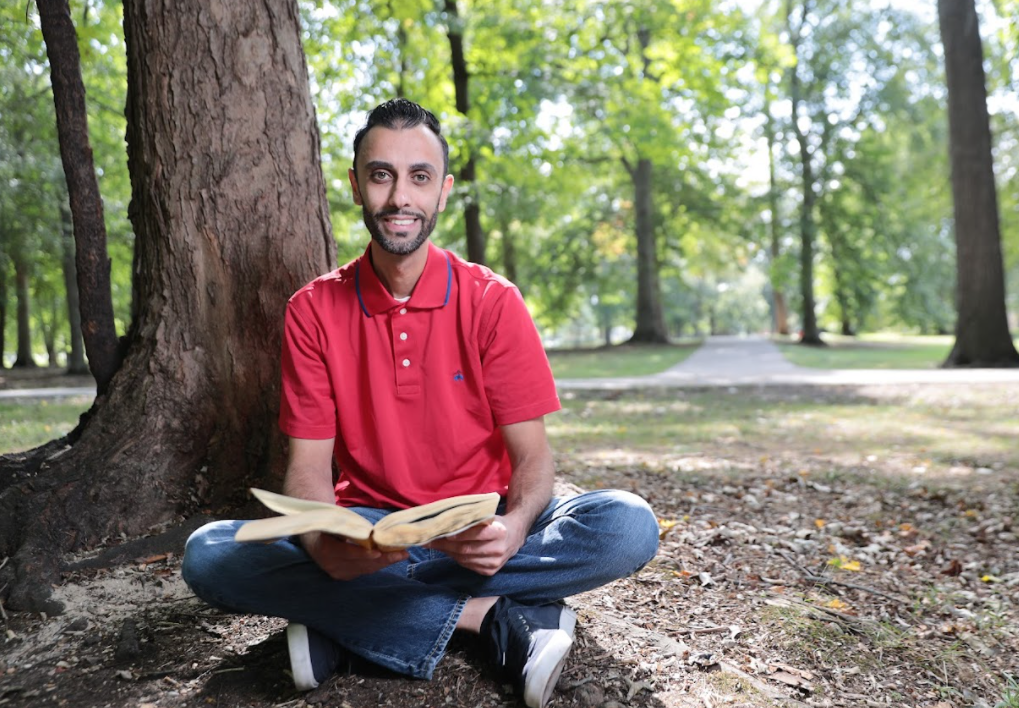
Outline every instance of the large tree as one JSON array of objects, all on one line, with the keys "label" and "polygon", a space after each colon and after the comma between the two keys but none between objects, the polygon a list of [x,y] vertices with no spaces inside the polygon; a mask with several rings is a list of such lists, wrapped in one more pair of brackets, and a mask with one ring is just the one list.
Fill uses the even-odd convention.
[{"label": "large tree", "polygon": [[1019,366],[1019,359],[1008,326],[1005,305],[1005,289],[997,197],[993,168],[992,148],[981,40],[974,0],[938,0],[939,23],[944,50],[948,97],[949,137],[957,258],[956,303],[957,307],[956,340],[944,366]]},{"label": "large tree", "polygon": [[64,552],[94,545],[105,537],[141,533],[191,513],[198,504],[221,502],[241,493],[246,479],[279,472],[281,440],[275,426],[278,391],[278,354],[285,300],[299,285],[336,264],[319,160],[319,141],[301,42],[296,1],[256,5],[232,0],[210,6],[198,0],[125,0],[124,27],[128,53],[128,145],[133,194],[130,213],[136,236],[134,275],[135,304],[126,355],[106,394],[99,397],[80,428],[68,439],[26,454],[0,458],[0,556],[9,557],[0,580],[9,608],[60,611],[48,597]]}]

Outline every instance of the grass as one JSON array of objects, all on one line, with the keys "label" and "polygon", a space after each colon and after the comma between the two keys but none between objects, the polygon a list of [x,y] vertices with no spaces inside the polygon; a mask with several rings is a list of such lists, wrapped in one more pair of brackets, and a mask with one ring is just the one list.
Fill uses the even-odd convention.
[{"label": "grass", "polygon": [[841,456],[866,469],[896,458],[909,474],[901,481],[911,484],[922,473],[925,477],[948,474],[952,467],[963,465],[972,468],[1019,467],[1019,453],[1013,441],[1019,436],[1019,421],[1014,402],[1015,389],[977,390],[927,397],[916,395],[906,402],[889,396],[878,399],[846,392],[836,393],[819,389],[791,394],[765,391],[648,390],[628,392],[622,396],[568,393],[563,396],[564,411],[545,420],[553,449],[568,452],[579,449],[622,450],[664,457],[712,448],[731,451],[760,450],[764,454],[784,455],[795,450],[812,457]]},{"label": "grass", "polygon": [[78,396],[68,398],[33,400],[9,400],[0,402],[0,454],[24,451],[38,446],[68,433],[77,425],[80,415],[88,409],[92,402],[92,397]]},{"label": "grass", "polygon": [[619,345],[594,349],[548,350],[549,361],[556,379],[582,378],[629,377],[655,374],[664,371],[686,359],[700,344],[691,343],[660,345]]},{"label": "grass", "polygon": [[802,367],[824,369],[935,369],[944,361],[951,350],[955,338],[947,336],[862,335],[856,338],[827,334],[822,337],[828,346],[822,347],[802,346],[789,342],[778,342],[783,355],[792,363]]}]

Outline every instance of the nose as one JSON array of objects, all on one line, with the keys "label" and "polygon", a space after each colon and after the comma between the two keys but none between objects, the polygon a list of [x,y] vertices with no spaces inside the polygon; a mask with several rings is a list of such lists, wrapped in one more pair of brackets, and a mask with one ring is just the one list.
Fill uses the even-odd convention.
[{"label": "nose", "polygon": [[408,185],[405,178],[395,178],[392,182],[392,186],[389,195],[389,201],[391,206],[401,208],[410,205]]}]

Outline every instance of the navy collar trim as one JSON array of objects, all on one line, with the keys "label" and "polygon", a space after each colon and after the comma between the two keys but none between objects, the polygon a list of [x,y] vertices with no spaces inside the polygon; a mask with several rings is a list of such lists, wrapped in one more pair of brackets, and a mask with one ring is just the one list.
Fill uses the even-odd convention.
[{"label": "navy collar trim", "polygon": [[[360,308],[366,317],[371,318],[373,315],[368,311],[361,291],[360,270],[360,266],[363,259],[358,259],[355,265],[355,271],[354,275],[355,289]],[[452,264],[448,254],[443,253],[447,267],[447,285],[443,303],[440,307],[444,307],[448,304],[451,292],[453,276],[452,273]]]}]

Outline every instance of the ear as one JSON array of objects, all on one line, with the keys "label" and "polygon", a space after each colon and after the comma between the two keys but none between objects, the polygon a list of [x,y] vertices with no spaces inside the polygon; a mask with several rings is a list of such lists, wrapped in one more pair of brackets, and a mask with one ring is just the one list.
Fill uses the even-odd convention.
[{"label": "ear", "polygon": [[454,178],[452,174],[447,174],[443,181],[442,189],[438,206],[440,212],[445,210],[447,200],[452,188],[454,182]]},{"label": "ear", "polygon": [[348,171],[348,177],[352,190],[352,197],[355,205],[362,206],[363,202],[356,176],[355,170],[351,167]]}]

